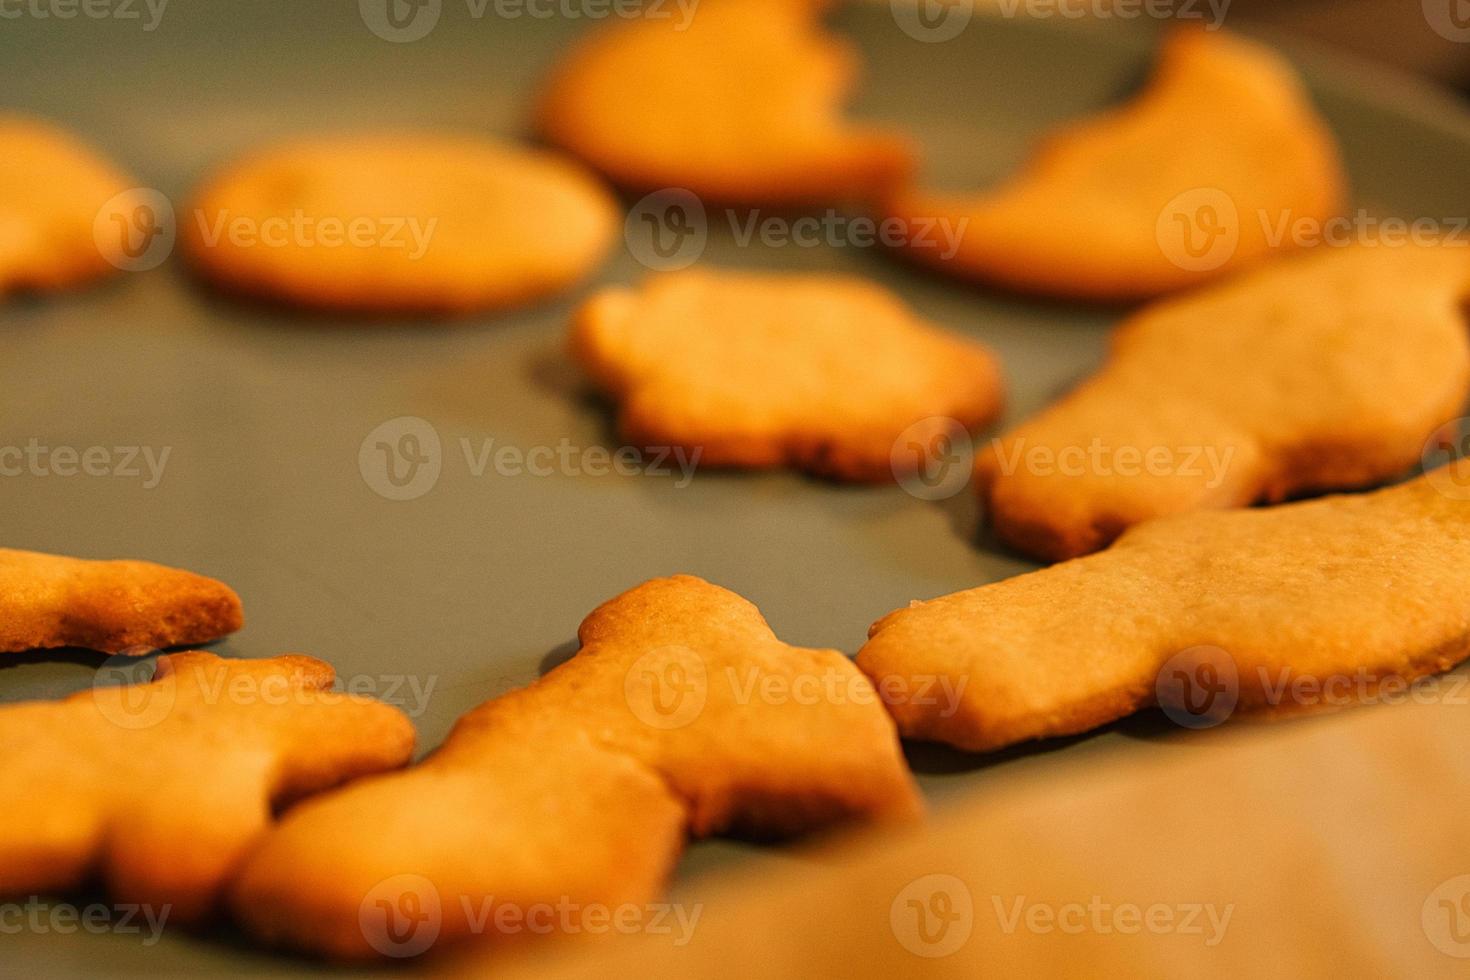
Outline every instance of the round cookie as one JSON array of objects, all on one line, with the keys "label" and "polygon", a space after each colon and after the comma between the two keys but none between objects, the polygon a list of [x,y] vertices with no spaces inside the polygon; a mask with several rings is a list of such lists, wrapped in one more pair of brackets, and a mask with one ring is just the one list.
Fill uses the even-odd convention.
[{"label": "round cookie", "polygon": [[44,121],[24,116],[0,114],[0,296],[17,291],[58,289],[85,282],[116,270],[95,242],[94,228],[104,207],[132,187],[129,178],[68,133]]},{"label": "round cookie", "polygon": [[420,134],[376,134],[304,140],[263,151],[236,161],[206,182],[182,217],[181,239],[194,266],[209,280],[229,290],[320,309],[374,313],[459,313],[512,306],[567,288],[590,273],[606,254],[620,220],[614,200],[604,187],[578,165],[552,155],[467,136]]}]

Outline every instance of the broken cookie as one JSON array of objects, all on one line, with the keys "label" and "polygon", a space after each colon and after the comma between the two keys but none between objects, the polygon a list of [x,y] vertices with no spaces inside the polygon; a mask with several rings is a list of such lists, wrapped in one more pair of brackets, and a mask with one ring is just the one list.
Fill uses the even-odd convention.
[{"label": "broken cookie", "polygon": [[855,74],[856,56],[820,29],[820,4],[798,0],[704,0],[700,4],[656,6],[636,19],[598,32],[574,49],[549,79],[538,110],[539,127],[548,139],[585,159],[623,187],[646,190],[678,187],[715,202],[750,205],[808,205],[871,197],[910,170],[912,155],[907,140],[895,134],[855,126],[840,117],[840,104]]},{"label": "broken cookie", "polygon": [[648,582],[600,606],[581,624],[579,653],[535,683],[486,703],[460,719],[446,743],[425,762],[402,774],[371,780],[298,808],[253,851],[233,892],[235,914],[256,937],[344,958],[416,955],[443,941],[479,934],[556,931],[533,925],[540,912],[569,906],[580,913],[648,902],[660,893],[686,839],[731,831],[761,836],[801,832],[847,818],[907,818],[918,811],[918,798],[878,695],[849,659],[836,651],[795,648],[778,641],[754,606],[735,594],[688,575]]},{"label": "broken cookie", "polygon": [[[12,291],[60,289],[116,271],[94,232],[100,221],[104,234],[130,235],[133,210],[143,202],[126,200],[131,180],[66,131],[47,123],[27,116],[0,114],[0,297]],[[121,223],[116,229],[106,223],[115,216]]]},{"label": "broken cookie", "polygon": [[120,901],[168,909],[170,921],[194,922],[208,915],[247,847],[272,821],[272,809],[366,773],[397,767],[408,761],[415,740],[412,725],[400,711],[375,701],[332,693],[333,670],[322,661],[295,655],[256,661],[222,659],[208,653],[190,652],[161,656],[152,682],[137,685],[101,683],[62,701],[21,703],[0,708],[0,778],[7,790],[5,833],[0,835],[0,895],[19,896],[65,892],[98,877]]},{"label": "broken cookie", "polygon": [[989,515],[1001,539],[1028,554],[1055,560],[1094,551],[1140,520],[1189,510],[1238,506],[1310,492],[1373,485],[1405,471],[1417,462],[1426,438],[1444,420],[1458,415],[1470,391],[1470,347],[1461,305],[1470,292],[1470,249],[1444,244],[1327,248],[1281,261],[1194,294],[1157,303],[1126,320],[1114,336],[1111,355],[1100,371],[1054,405],[997,440],[979,458],[978,476]]},{"label": "broken cookie", "polygon": [[617,207],[608,191],[579,165],[556,156],[467,136],[407,133],[317,138],[263,151],[231,164],[199,190],[181,234],[190,257],[201,274],[228,290],[326,310],[388,314],[452,314],[517,305],[569,287],[590,273],[610,248],[618,223]]},{"label": "broken cookie", "polygon": [[240,600],[226,584],[192,573],[142,561],[96,561],[0,548],[0,654],[68,646],[110,653],[142,654],[169,647],[209,643],[241,628],[243,620]]},{"label": "broken cookie", "polygon": [[1101,553],[895,611],[874,624],[857,661],[881,692],[893,677],[944,676],[962,695],[949,706],[895,701],[889,705],[903,735],[983,752],[1030,739],[1081,733],[1156,703],[1215,722],[1205,710],[1291,712],[1302,690],[1333,690],[1352,683],[1370,700],[1375,692],[1453,667],[1470,653],[1470,498],[1452,490],[1470,485],[1470,460],[1461,460],[1400,486],[1358,496],[1340,496],[1264,509],[1196,513],[1158,519],[1134,528]]},{"label": "broken cookie", "polygon": [[[1037,293],[1107,301],[1145,298],[1202,282],[1292,246],[1293,236],[1272,233],[1284,221],[1324,222],[1341,209],[1346,183],[1333,138],[1289,65],[1266,46],[1222,32],[1179,30],[1167,36],[1152,83],[1134,102],[1053,133],[1022,171],[995,189],[976,195],[906,189],[889,200],[888,213],[917,229],[940,220],[965,229],[957,252],[914,246],[908,253],[955,274]],[[901,239],[915,246],[931,244],[925,237],[910,233]]]},{"label": "broken cookie", "polygon": [[[608,288],[593,296],[576,315],[572,338],[573,353],[597,384],[620,402],[619,425],[624,437],[640,447],[678,447],[698,455],[699,465],[755,467],[790,465],[836,479],[888,481],[925,461],[894,452],[900,437],[928,427],[980,428],[999,415],[1003,388],[996,359],[982,343],[943,332],[922,320],[884,289],[856,278],[692,270],[653,277],[638,289]],[[929,446],[927,438],[914,438],[913,445]]]}]

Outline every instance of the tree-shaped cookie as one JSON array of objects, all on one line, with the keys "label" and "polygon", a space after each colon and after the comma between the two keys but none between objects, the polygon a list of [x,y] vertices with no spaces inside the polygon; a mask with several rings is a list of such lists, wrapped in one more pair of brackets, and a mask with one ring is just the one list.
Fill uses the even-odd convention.
[{"label": "tree-shaped cookie", "polygon": [[962,692],[956,711],[910,702],[890,705],[903,735],[980,751],[1032,739],[1082,732],[1150,705],[1161,703],[1174,719],[1192,727],[1213,724],[1238,711],[1281,712],[1402,698],[1413,679],[1450,668],[1470,654],[1470,460],[1459,460],[1403,485],[1360,496],[1340,496],[1258,510],[1194,513],[1156,520],[1131,529],[1106,551],[893,612],[875,624],[857,662],[881,689],[886,679],[937,675]]},{"label": "tree-shaped cookie", "polygon": [[566,920],[654,899],[669,874],[686,837],[734,831],[759,836],[800,832],[848,818],[905,818],[917,812],[918,799],[878,694],[846,657],[836,651],[794,648],[779,641],[749,601],[696,578],[681,576],[646,583],[598,607],[581,625],[579,653],[535,683],[484,704],[462,718],[443,747],[415,769],[363,783],[304,805],[263,841],[247,862],[233,895],[236,914],[256,937],[346,958],[423,953],[438,942],[468,935],[567,931]]},{"label": "tree-shaped cookie", "polygon": [[141,561],[96,561],[0,548],[0,653],[74,646],[109,653],[144,653],[169,647],[207,643],[238,630],[243,623],[240,600],[232,590],[220,582],[192,573]]},{"label": "tree-shaped cookie", "polygon": [[272,809],[364,774],[397,767],[408,761],[415,741],[412,725],[400,711],[379,702],[330,692],[334,671],[321,661],[295,654],[266,660],[225,660],[208,653],[190,652],[161,656],[152,682],[138,685],[99,683],[62,701],[21,703],[0,708],[0,781],[6,788],[5,828],[0,837],[0,895],[15,896],[64,892],[98,877],[119,901],[168,910],[169,921],[195,922],[209,913],[247,848],[272,823]]}]

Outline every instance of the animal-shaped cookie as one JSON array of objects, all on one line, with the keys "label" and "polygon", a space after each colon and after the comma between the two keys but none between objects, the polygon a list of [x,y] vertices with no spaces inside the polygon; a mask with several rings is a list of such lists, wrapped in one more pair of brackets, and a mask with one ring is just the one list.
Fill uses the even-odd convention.
[{"label": "animal-shaped cookie", "polygon": [[1196,293],[1157,303],[1126,320],[1114,336],[1111,355],[1100,371],[1054,405],[994,442],[978,459],[982,494],[1000,538],[1019,549],[1047,559],[1072,557],[1104,546],[1127,527],[1146,518],[1196,509],[1237,506],[1313,491],[1371,485],[1403,472],[1417,462],[1430,432],[1459,413],[1470,391],[1470,350],[1461,303],[1470,293],[1470,248],[1406,244],[1321,249],[1272,264]]},{"label": "animal-shaped cookie", "polygon": [[109,653],[141,654],[168,647],[205,644],[237,631],[244,623],[239,597],[225,584],[193,573],[137,560],[97,561],[0,548],[0,654],[72,646]]},{"label": "animal-shaped cookie", "polygon": [[[805,831],[845,818],[906,818],[918,811],[918,799],[881,700],[849,659],[836,651],[794,648],[777,640],[755,607],[735,594],[690,576],[648,582],[600,606],[581,624],[579,653],[537,682],[484,704],[460,719],[446,743],[425,762],[402,774],[371,780],[298,808],[251,855],[233,892],[234,909],[248,931],[261,938],[344,958],[419,954],[438,942],[479,934],[534,933],[533,911],[568,906],[577,912],[649,901],[660,892],[688,834],[699,837],[733,830],[760,836]],[[502,908],[515,913],[517,928],[496,915]]]},{"label": "animal-shaped cookie", "polygon": [[113,201],[133,186],[129,178],[67,132],[41,120],[25,116],[0,114],[0,297],[13,291],[50,290],[76,285],[115,271],[93,234],[98,220],[108,220],[104,208],[126,221],[132,211],[126,201]]},{"label": "animal-shaped cookie", "polygon": [[1213,721],[1205,710],[1286,712],[1323,702],[1315,693],[1361,690],[1362,698],[1457,664],[1470,653],[1470,460],[1459,460],[1408,483],[1363,495],[1339,496],[1263,509],[1193,513],[1154,520],[1130,530],[1104,552],[895,611],[874,624],[857,663],[881,689],[894,678],[940,676],[962,695],[945,709],[912,701],[890,705],[903,735],[981,752],[1030,739],[1083,732],[1156,703]]},{"label": "animal-shaped cookie", "polygon": [[976,195],[907,188],[891,198],[886,210],[915,229],[904,241],[926,242],[917,232],[941,219],[965,230],[957,249],[911,248],[908,253],[955,274],[1026,291],[1106,301],[1143,298],[1193,285],[1294,246],[1295,236],[1277,232],[1299,221],[1320,223],[1339,213],[1345,193],[1345,179],[1332,136],[1288,64],[1263,45],[1221,32],[1181,30],[1168,35],[1152,82],[1134,102],[1052,133],[1023,170],[995,188]]},{"label": "animal-shaped cookie", "polygon": [[322,661],[294,655],[256,661],[221,659],[209,653],[190,652],[160,657],[152,682],[139,685],[99,684],[59,702],[27,702],[0,708],[0,780],[6,788],[5,832],[0,835],[0,895],[19,896],[64,892],[99,878],[119,901],[169,909],[169,921],[194,922],[208,915],[247,848],[272,821],[272,809],[357,776],[403,765],[412,754],[413,726],[398,710],[377,702],[330,692],[334,671]]},{"label": "animal-shaped cookie", "polygon": [[593,164],[617,183],[632,189],[682,188],[710,201],[747,205],[802,205],[872,197],[911,169],[909,141],[897,134],[852,124],[841,117],[840,106],[856,71],[856,56],[819,26],[820,4],[799,0],[703,0],[687,15],[671,3],[594,34],[566,57],[549,79],[538,109],[539,126],[547,138]]},{"label": "animal-shaped cookie", "polygon": [[978,429],[995,418],[1002,404],[1002,384],[996,359],[983,344],[937,330],[879,286],[852,277],[762,274],[698,269],[652,277],[637,289],[610,287],[593,296],[576,315],[572,340],[573,354],[600,387],[620,402],[619,422],[624,438],[641,447],[682,447],[706,466],[774,467],[786,464],[838,479],[880,481],[925,463],[895,447],[907,430],[915,446],[929,447],[933,441],[919,431],[952,425]]},{"label": "animal-shaped cookie", "polygon": [[567,288],[593,271],[610,247],[619,219],[611,194],[577,164],[550,154],[473,137],[426,133],[400,133],[314,138],[257,152],[227,166],[199,189],[180,235],[197,270],[225,289],[336,312],[453,314],[512,306]]}]

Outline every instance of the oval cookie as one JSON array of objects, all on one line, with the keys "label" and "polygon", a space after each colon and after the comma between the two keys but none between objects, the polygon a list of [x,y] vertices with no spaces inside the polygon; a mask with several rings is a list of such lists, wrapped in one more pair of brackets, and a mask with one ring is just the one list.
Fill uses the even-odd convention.
[{"label": "oval cookie", "polygon": [[48,123],[28,117],[0,114],[0,296],[17,291],[58,289],[81,283],[115,271],[93,234],[104,207],[124,217],[130,209],[113,199],[132,188],[128,178],[68,133]]},{"label": "oval cookie", "polygon": [[594,270],[610,246],[618,220],[615,204],[604,188],[575,164],[550,155],[466,136],[389,133],[308,140],[253,154],[228,166],[201,189],[183,220],[183,239],[193,264],[206,278],[230,290],[315,308],[374,313],[458,313],[516,305],[570,286]]},{"label": "oval cookie", "polygon": [[1169,36],[1150,86],[1130,104],[1068,126],[1050,135],[1034,158],[1005,184],[981,194],[948,194],[914,188],[902,192],[889,203],[889,211],[915,229],[904,241],[926,242],[916,231],[940,220],[964,229],[958,251],[913,247],[907,253],[954,274],[1029,292],[1106,301],[1144,298],[1202,282],[1292,246],[1292,235],[1277,233],[1283,222],[1322,222],[1339,212],[1346,183],[1333,139],[1288,64],[1264,45],[1220,33],[1181,31]]}]

